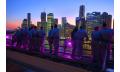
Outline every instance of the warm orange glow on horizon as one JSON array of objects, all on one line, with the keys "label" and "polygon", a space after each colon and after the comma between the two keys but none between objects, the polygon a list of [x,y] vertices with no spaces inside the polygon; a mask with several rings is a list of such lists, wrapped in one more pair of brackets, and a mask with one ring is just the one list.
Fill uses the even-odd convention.
[{"label": "warm orange glow on horizon", "polygon": [[21,23],[20,21],[7,21],[6,24],[6,29],[14,29],[18,27],[20,27]]},{"label": "warm orange glow on horizon", "polygon": [[[21,27],[22,21],[7,21],[6,24],[6,28],[9,29],[16,29],[17,27]],[[75,18],[71,17],[67,17],[67,22],[71,24],[71,25],[75,25]],[[38,20],[32,20],[32,24],[37,25],[37,21],[40,21]],[[61,18],[58,18],[58,24],[61,24]]]}]

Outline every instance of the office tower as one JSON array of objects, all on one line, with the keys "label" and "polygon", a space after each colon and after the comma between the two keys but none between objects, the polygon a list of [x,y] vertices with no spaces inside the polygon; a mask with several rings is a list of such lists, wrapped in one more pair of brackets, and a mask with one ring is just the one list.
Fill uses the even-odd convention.
[{"label": "office tower", "polygon": [[80,26],[84,27],[82,28],[85,29],[86,29],[86,22],[85,18],[81,18],[80,21]]},{"label": "office tower", "polygon": [[62,29],[62,25],[60,24],[58,24],[58,28],[61,30]]},{"label": "office tower", "polygon": [[28,23],[28,27],[31,27],[31,13],[27,13],[27,17]]},{"label": "office tower", "polygon": [[107,20],[108,13],[107,12],[103,12],[101,16],[101,21],[106,23],[108,22],[106,22]]},{"label": "office tower", "polygon": [[101,16],[102,23],[103,22],[105,22],[106,23],[108,28],[111,28],[112,26],[112,15],[110,15],[106,12],[103,12]]},{"label": "office tower", "polygon": [[88,33],[88,36],[91,37],[91,34],[94,29],[94,27],[96,27],[97,26],[101,28],[102,27],[101,18],[101,13],[99,12],[93,12],[91,13],[87,13],[86,18],[86,29]]},{"label": "office tower", "polygon": [[41,25],[47,34],[47,27],[46,16],[46,12],[41,12],[41,24],[40,27]]},{"label": "office tower", "polygon": [[79,11],[79,15],[80,19],[79,23],[76,23],[81,25],[78,25],[78,27],[82,26],[85,30],[86,29],[86,25],[85,21],[86,23],[85,16],[85,6],[83,5],[81,5]]},{"label": "office tower", "polygon": [[80,25],[80,17],[76,17],[76,21],[75,19],[76,23],[76,27],[78,27],[79,29]]},{"label": "office tower", "polygon": [[67,23],[65,29],[65,38],[71,38],[71,34],[75,26],[69,23]]},{"label": "office tower", "polygon": [[41,29],[40,28],[41,26],[41,22],[37,22],[37,28]]},{"label": "office tower", "polygon": [[114,18],[113,20],[113,25],[112,26],[114,30]]},{"label": "office tower", "polygon": [[107,20],[107,22],[108,28],[112,28],[112,15],[108,15]]},{"label": "office tower", "polygon": [[54,25],[57,24],[58,26],[58,19],[56,17],[54,20]]},{"label": "office tower", "polygon": [[79,11],[79,17],[84,18],[85,18],[85,6],[83,5],[81,5]]},{"label": "office tower", "polygon": [[85,30],[86,28],[86,22],[85,18],[77,17],[76,18],[76,24],[77,28],[80,28],[81,25]]},{"label": "office tower", "polygon": [[41,12],[41,22],[46,22],[46,12]]},{"label": "office tower", "polygon": [[23,28],[27,27],[27,19],[23,19],[23,21],[21,27]]},{"label": "office tower", "polygon": [[66,34],[66,27],[67,21],[66,17],[62,17],[62,36],[65,37],[67,36],[65,36]]},{"label": "office tower", "polygon": [[51,25],[52,27],[54,23],[54,17],[53,13],[49,13],[48,15],[47,13],[47,32],[51,29]]},{"label": "office tower", "polygon": [[65,26],[67,22],[67,21],[66,17],[62,17],[62,27],[65,28]]}]

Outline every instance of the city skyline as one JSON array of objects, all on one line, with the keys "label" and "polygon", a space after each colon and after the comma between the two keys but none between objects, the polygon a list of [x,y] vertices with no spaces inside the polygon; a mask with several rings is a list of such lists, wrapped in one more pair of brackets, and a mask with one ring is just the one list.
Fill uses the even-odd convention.
[{"label": "city skyline", "polygon": [[[58,22],[60,25],[62,17],[66,17],[68,22],[71,24],[75,25],[75,18],[79,16],[79,8],[81,4],[85,5],[85,16],[86,14],[86,13],[91,12],[97,11],[100,12],[107,12],[113,16],[114,18],[114,1],[112,0],[94,0],[90,1],[84,0],[75,0],[77,1],[71,0],[67,0],[63,2],[63,0],[50,0],[52,1],[46,0],[23,0],[19,1],[17,0],[11,1],[7,0],[7,26],[6,24],[7,28],[8,29],[12,29],[18,27],[16,26],[21,26],[22,20],[27,17],[26,16],[27,13],[31,13],[31,19],[32,23],[36,25],[38,20],[39,22],[40,20],[40,18],[41,12],[45,11],[47,13],[45,14],[52,13],[53,13],[56,19],[57,18],[58,18]],[[93,5],[94,3],[94,7]]]}]

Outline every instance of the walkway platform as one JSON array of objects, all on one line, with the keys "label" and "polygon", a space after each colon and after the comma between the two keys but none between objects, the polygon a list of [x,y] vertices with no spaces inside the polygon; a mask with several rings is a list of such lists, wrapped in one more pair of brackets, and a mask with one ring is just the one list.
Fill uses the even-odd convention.
[{"label": "walkway platform", "polygon": [[[32,68],[32,69],[36,71],[34,72],[92,72],[87,70],[86,70],[82,68],[77,68],[79,67],[72,66],[65,64],[52,61],[44,59],[44,58],[37,57],[35,56],[27,55],[23,53],[17,52],[12,50],[8,50],[7,48],[7,60],[11,60],[17,63],[17,64],[21,64],[28,67],[28,68]],[[41,70],[43,71],[40,71]]]}]

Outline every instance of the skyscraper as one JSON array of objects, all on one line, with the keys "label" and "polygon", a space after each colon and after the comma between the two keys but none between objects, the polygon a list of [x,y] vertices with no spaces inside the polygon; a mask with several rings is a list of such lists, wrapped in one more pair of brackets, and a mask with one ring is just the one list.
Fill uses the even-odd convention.
[{"label": "skyscraper", "polygon": [[62,26],[64,29],[66,22],[67,24],[67,20],[66,17],[62,17]]},{"label": "skyscraper", "polygon": [[78,27],[81,26],[85,29],[86,28],[85,21],[86,23],[85,16],[85,6],[83,5],[81,5],[79,11],[79,15],[80,19],[79,24],[81,25],[78,25]]},{"label": "skyscraper", "polygon": [[91,37],[91,34],[94,29],[94,27],[96,27],[97,26],[101,28],[102,27],[101,18],[101,13],[99,12],[93,12],[91,13],[87,13],[86,18],[86,29],[88,33],[88,36]]},{"label": "skyscraper", "polygon": [[22,26],[21,25],[22,28],[27,27],[27,19],[23,19]]},{"label": "skyscraper", "polygon": [[71,33],[73,30],[75,26],[70,24],[71,23],[67,23],[65,27],[65,38],[70,38],[71,37]]},{"label": "skyscraper", "polygon": [[62,36],[65,37],[67,36],[65,36],[66,32],[66,29],[67,21],[66,17],[62,17]]},{"label": "skyscraper", "polygon": [[46,12],[41,12],[41,22],[46,22]]},{"label": "skyscraper", "polygon": [[54,18],[54,25],[57,24],[58,26],[58,19],[56,18]]},{"label": "skyscraper", "polygon": [[41,26],[41,22],[37,22],[37,28],[40,28]]},{"label": "skyscraper", "polygon": [[51,29],[51,25],[52,27],[54,23],[54,17],[53,13],[49,13],[48,15],[47,13],[47,32]]},{"label": "skyscraper", "polygon": [[41,12],[41,22],[40,25],[41,23],[40,27],[41,25],[47,34],[47,27],[46,16],[46,12]]},{"label": "skyscraper", "polygon": [[79,11],[79,17],[84,18],[85,18],[85,6],[83,5],[81,5]]},{"label": "skyscraper", "polygon": [[105,22],[106,23],[108,28],[111,28],[112,26],[112,15],[110,15],[106,12],[103,12],[101,16],[102,23],[103,22]]},{"label": "skyscraper", "polygon": [[112,15],[108,15],[107,19],[106,23],[107,21],[107,24],[108,28],[112,28]]},{"label": "skyscraper", "polygon": [[28,27],[32,27],[30,26],[31,24],[31,13],[27,13],[27,18],[28,22],[26,23],[28,23]]},{"label": "skyscraper", "polygon": [[76,17],[76,27],[78,27],[79,29],[80,25],[80,17]]}]

